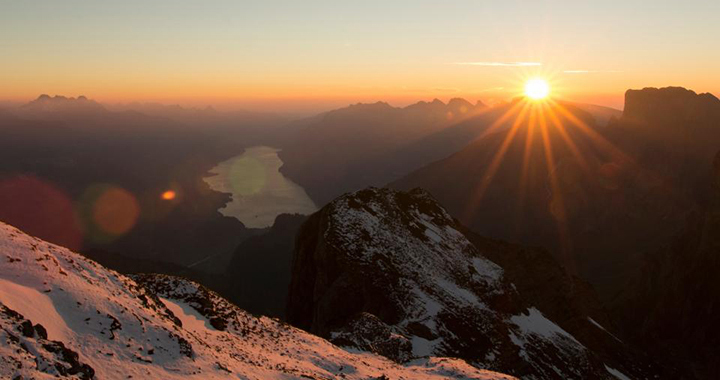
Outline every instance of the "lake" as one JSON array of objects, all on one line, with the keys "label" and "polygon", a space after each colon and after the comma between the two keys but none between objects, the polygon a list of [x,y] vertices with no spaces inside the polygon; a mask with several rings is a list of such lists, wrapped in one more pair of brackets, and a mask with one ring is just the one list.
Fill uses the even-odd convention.
[{"label": "lake", "polygon": [[266,146],[257,146],[246,149],[243,154],[222,162],[210,170],[213,175],[202,179],[214,190],[232,195],[232,200],[219,210],[223,215],[234,217],[250,228],[264,228],[272,225],[277,215],[284,213],[310,214],[318,209],[303,188],[282,175],[279,170],[283,163],[276,153],[280,150]]}]

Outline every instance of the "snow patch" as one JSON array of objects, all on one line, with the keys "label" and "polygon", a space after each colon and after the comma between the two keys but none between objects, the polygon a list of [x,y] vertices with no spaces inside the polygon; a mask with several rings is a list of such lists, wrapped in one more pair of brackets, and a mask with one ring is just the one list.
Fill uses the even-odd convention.
[{"label": "snow patch", "polygon": [[472,262],[475,269],[480,276],[492,282],[500,281],[502,277],[503,273],[503,269],[498,265],[487,259],[479,257],[475,257],[477,258],[473,258]]},{"label": "snow patch", "polygon": [[590,317],[587,317],[588,321],[594,325],[608,334],[617,341],[622,343],[622,341],[613,334],[611,333],[601,325],[594,320]]},{"label": "snow patch", "polygon": [[620,380],[631,380],[630,377],[627,376],[621,372],[606,365],[605,364],[605,369],[613,376]]},{"label": "snow patch", "polygon": [[534,334],[548,339],[552,341],[558,337],[562,337],[573,342],[575,344],[583,348],[585,347],[570,334],[548,319],[538,310],[534,307],[527,309],[528,315],[522,314],[511,317],[510,321],[514,324],[519,327],[524,334]]},{"label": "snow patch", "polygon": [[184,329],[199,333],[207,333],[211,331],[217,331],[204,316],[198,313],[195,309],[183,302],[171,300],[166,298],[159,297],[160,299],[166,306],[181,322]]},{"label": "snow patch", "polygon": [[40,324],[47,330],[49,340],[54,340],[65,341],[69,339],[72,333],[62,317],[58,313],[51,298],[35,289],[17,284],[13,282],[0,278],[0,303],[13,310],[23,315],[24,318],[29,320],[35,324]]}]

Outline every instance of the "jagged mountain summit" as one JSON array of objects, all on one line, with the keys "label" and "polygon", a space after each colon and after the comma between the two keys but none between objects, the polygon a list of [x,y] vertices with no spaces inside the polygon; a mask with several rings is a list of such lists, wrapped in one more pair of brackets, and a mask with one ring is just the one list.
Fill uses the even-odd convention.
[{"label": "jagged mountain summit", "polygon": [[400,365],[370,353],[345,351],[322,339],[272,319],[254,317],[197,284],[183,279],[157,275],[140,276],[135,280],[119,274],[68,250],[29,236],[11,226],[0,223],[0,378],[15,379],[69,377],[84,379],[333,379],[431,379],[454,378],[477,379],[511,379],[505,375],[473,368],[459,359],[429,358]]},{"label": "jagged mountain summit", "polygon": [[109,112],[100,104],[82,95],[76,97],[68,97],[60,95],[50,96],[46,94],[42,94],[37,98],[21,106],[18,110],[23,116],[44,117],[48,115],[63,115],[67,116],[72,115],[90,114],[95,115],[107,114]]},{"label": "jagged mountain summit", "polygon": [[[297,235],[287,314],[290,323],[329,339],[336,344],[379,353],[401,363],[435,355],[459,357],[478,367],[502,371],[527,379],[558,379],[575,378],[594,379],[647,377],[648,367],[613,334],[607,317],[592,296],[578,301],[582,286],[577,283],[566,286],[550,273],[563,271],[544,253],[490,241],[475,236],[472,243],[461,226],[425,191],[418,189],[408,192],[370,188],[338,198],[310,217]],[[485,249],[497,250],[493,254],[511,259],[499,260],[507,269],[488,259]],[[522,257],[542,257],[531,262],[534,267],[525,269]],[[555,315],[562,325],[546,316]]]}]

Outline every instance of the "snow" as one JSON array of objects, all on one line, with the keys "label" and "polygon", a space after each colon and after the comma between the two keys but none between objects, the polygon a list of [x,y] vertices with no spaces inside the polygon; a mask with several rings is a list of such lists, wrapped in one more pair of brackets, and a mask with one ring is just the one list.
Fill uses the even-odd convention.
[{"label": "snow", "polygon": [[183,302],[170,300],[159,296],[160,299],[165,305],[181,322],[184,329],[198,333],[205,333],[209,331],[216,331],[216,330],[207,319],[190,306]]},{"label": "snow", "polygon": [[434,352],[435,347],[439,339],[436,339],[431,341],[421,337],[413,336],[411,340],[412,345],[413,349],[413,354],[417,357],[425,357],[432,356]]},{"label": "snow", "polygon": [[622,341],[613,334],[611,333],[601,325],[594,320],[590,317],[587,317],[588,321],[611,336],[613,338],[618,341],[622,343]]},{"label": "snow", "polygon": [[429,229],[429,228],[425,230],[425,235],[431,240],[437,243],[439,243],[442,239],[440,235],[432,229]]},{"label": "snow", "polygon": [[[227,328],[221,331],[212,327],[207,317],[179,296],[199,291],[199,285],[176,278],[170,294],[160,294],[162,301],[135,281],[70,251],[29,236],[10,226],[0,223],[0,311],[5,307],[22,314],[24,319],[47,328],[49,340],[58,340],[67,348],[77,353],[79,361],[93,368],[97,379],[131,378],[136,379],[299,379],[305,377],[320,379],[368,379],[385,375],[392,379],[511,379],[506,375],[474,368],[461,360],[429,357],[403,366],[368,352],[350,352],[335,346],[325,340],[269,318],[252,316],[216,295],[211,301],[232,312],[226,316]],[[48,342],[39,336],[23,336],[11,318],[0,313],[0,378],[55,378],[58,356],[42,347]],[[169,278],[157,276],[162,282]],[[27,350],[19,349],[21,343]]]},{"label": "snow", "polygon": [[[383,321],[394,334],[399,334],[411,342],[409,356],[418,358],[434,355],[461,356],[464,349],[461,342],[476,333],[488,341],[491,349],[472,361],[475,366],[499,368],[497,364],[510,359],[532,368],[541,376],[556,376],[558,370],[567,377],[576,376],[587,368],[587,350],[577,339],[547,318],[536,308],[525,303],[512,283],[504,279],[504,269],[488,259],[468,240],[455,220],[426,192],[420,189],[406,193],[384,188],[371,188],[347,194],[335,200],[323,209],[327,214],[323,238],[333,252],[362,270],[396,272],[400,278],[391,301],[404,311],[399,321]],[[366,342],[364,348],[374,349],[366,336],[356,339],[340,339],[339,342]],[[517,307],[513,311],[490,307],[500,301]],[[469,332],[456,321],[469,321]],[[527,310],[524,314],[514,315],[517,310]]]},{"label": "snow", "polygon": [[20,313],[26,318],[33,321],[42,320],[44,321],[43,325],[48,334],[48,338],[52,340],[68,340],[71,335],[70,329],[55,308],[51,299],[46,295],[32,288],[20,285],[10,281],[0,278],[0,303],[13,310]]},{"label": "snow", "polygon": [[520,328],[520,329],[525,335],[532,334],[541,336],[548,339],[553,340],[559,337],[569,340],[579,346],[583,346],[573,336],[548,319],[538,310],[534,307],[532,307],[527,310],[528,315],[524,314],[516,315],[510,318],[511,322]]},{"label": "snow", "polygon": [[489,260],[480,257],[472,258],[472,262],[475,269],[481,277],[486,279],[489,282],[494,282],[498,281],[502,278],[503,272],[502,268]]},{"label": "snow", "polygon": [[605,369],[612,375],[618,379],[621,380],[631,380],[630,378],[621,372],[606,365],[605,364]]},{"label": "snow", "polygon": [[443,278],[441,278],[436,281],[439,286],[450,296],[460,300],[480,306],[480,302],[477,296],[470,291],[466,289],[460,287],[454,283],[447,280]]}]

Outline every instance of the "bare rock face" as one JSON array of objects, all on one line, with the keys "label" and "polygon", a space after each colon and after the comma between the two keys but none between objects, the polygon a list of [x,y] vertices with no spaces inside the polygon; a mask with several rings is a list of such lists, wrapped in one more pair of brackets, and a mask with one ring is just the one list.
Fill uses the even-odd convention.
[{"label": "bare rock face", "polygon": [[720,269],[720,152],[716,152],[712,168],[710,196],[702,211],[691,214],[684,223],[684,228],[662,250],[647,253],[641,266],[642,272],[615,301],[614,314],[629,338],[638,341],[656,355],[668,352],[675,361],[687,364],[688,378],[719,378],[720,368],[715,351],[720,342],[720,331],[716,326],[720,304],[720,283],[716,280]]},{"label": "bare rock face", "polygon": [[[425,191],[418,189],[408,192],[371,188],[339,197],[310,217],[297,235],[287,312],[288,322],[326,338],[337,344],[375,352],[399,362],[435,355],[459,357],[478,367],[499,370],[524,378],[608,378],[614,370],[634,376],[646,376],[647,366],[630,352],[602,323],[609,323],[590,290],[575,282],[546,254],[472,236],[455,220]],[[528,266],[521,270],[523,257],[518,250],[535,257],[529,264],[544,263],[536,268]],[[548,318],[549,313],[563,320],[562,326]],[[491,261],[485,249],[494,251],[497,262]],[[503,262],[504,252],[517,261]],[[534,269],[547,273],[546,277],[534,275]],[[514,268],[506,271],[498,262]],[[597,340],[606,342],[604,347],[597,344]]]}]

